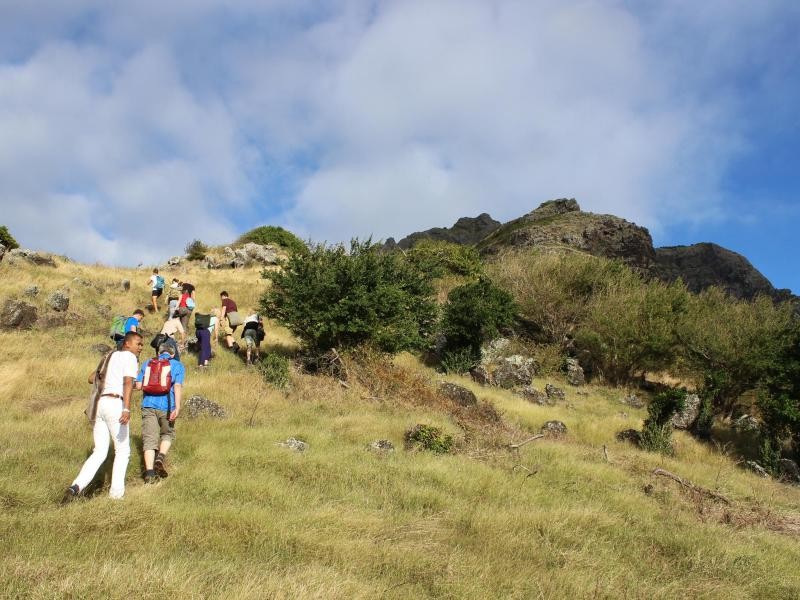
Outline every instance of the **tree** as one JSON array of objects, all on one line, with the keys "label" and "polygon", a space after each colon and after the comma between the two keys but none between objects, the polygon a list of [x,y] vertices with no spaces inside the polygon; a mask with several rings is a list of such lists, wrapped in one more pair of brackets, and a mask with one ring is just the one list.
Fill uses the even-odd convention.
[{"label": "tree", "polygon": [[304,254],[308,252],[308,247],[303,241],[294,234],[278,226],[261,226],[251,230],[240,236],[236,243],[242,244],[250,242],[262,245],[272,244],[281,246],[292,253],[299,254]]},{"label": "tree", "polygon": [[0,225],[0,243],[8,250],[19,248],[19,244],[15,238],[11,234],[8,229],[6,225]]},{"label": "tree", "polygon": [[199,261],[204,259],[209,248],[200,240],[192,240],[185,248],[188,260],[193,261]]},{"label": "tree", "polygon": [[344,348],[370,342],[382,350],[391,351],[422,347],[433,329],[437,312],[429,276],[418,269],[401,254],[382,252],[380,245],[352,240],[348,253],[342,245],[328,247],[321,244],[311,248],[307,254],[293,254],[282,271],[265,272],[264,276],[272,281],[272,288],[262,297],[261,306],[265,313],[287,327],[311,350],[322,351],[332,348]]}]

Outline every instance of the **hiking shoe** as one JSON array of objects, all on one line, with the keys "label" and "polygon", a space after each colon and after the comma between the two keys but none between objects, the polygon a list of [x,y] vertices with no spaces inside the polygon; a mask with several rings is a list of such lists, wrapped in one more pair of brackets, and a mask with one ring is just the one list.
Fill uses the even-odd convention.
[{"label": "hiking shoe", "polygon": [[165,462],[166,458],[162,455],[159,454],[156,458],[154,462],[154,470],[158,477],[163,478],[168,477],[168,473],[165,468]]},{"label": "hiking shoe", "polygon": [[234,354],[237,354],[239,351],[240,347],[238,343],[236,342],[234,342],[230,349]]},{"label": "hiking shoe", "polygon": [[61,501],[61,505],[65,505],[71,502],[77,498],[80,492],[79,488],[75,483],[66,489]]},{"label": "hiking shoe", "polygon": [[155,471],[151,470],[147,471],[144,472],[143,479],[145,484],[153,484],[157,482],[157,477]]}]

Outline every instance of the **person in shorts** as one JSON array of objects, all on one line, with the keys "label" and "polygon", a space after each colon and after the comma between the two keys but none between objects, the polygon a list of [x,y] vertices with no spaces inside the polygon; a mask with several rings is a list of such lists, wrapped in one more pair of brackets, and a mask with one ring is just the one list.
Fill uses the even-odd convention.
[{"label": "person in shorts", "polygon": [[252,358],[253,354],[257,362],[260,358],[260,343],[265,339],[265,331],[263,325],[263,321],[260,315],[254,314],[247,318],[245,321],[241,337],[246,346],[246,364],[250,365],[254,364]]},{"label": "person in shorts", "polygon": [[177,278],[173,278],[168,290],[168,306],[167,319],[170,319],[174,317],[177,310],[179,301],[181,296],[182,283]]},{"label": "person in shorts", "polygon": [[148,279],[148,283],[151,287],[151,293],[152,313],[158,313],[158,298],[163,294],[164,284],[164,279],[159,274],[158,268],[154,268],[152,274]]},{"label": "person in shorts", "polygon": [[[175,421],[180,413],[183,387],[185,379],[185,369],[181,362],[174,358],[174,346],[163,342],[158,349],[158,359],[168,359],[171,373],[171,384],[168,395],[151,395],[145,392],[142,401],[142,439],[145,468],[144,477],[145,483],[155,483],[157,479],[167,477],[166,462],[167,454],[175,439]],[[143,390],[145,374],[150,361],[146,361],[142,366],[136,379],[136,390]]]},{"label": "person in shorts", "polygon": [[233,336],[237,327],[231,324],[228,315],[232,313],[238,314],[238,308],[236,302],[231,299],[227,291],[222,291],[220,294],[221,303],[220,314],[220,331],[224,338],[224,345],[236,355],[239,350],[239,346],[235,341]]}]

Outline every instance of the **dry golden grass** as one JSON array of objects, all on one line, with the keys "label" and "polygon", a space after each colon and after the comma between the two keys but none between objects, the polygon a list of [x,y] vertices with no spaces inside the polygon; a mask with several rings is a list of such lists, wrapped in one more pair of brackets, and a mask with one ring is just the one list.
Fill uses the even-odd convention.
[{"label": "dry golden grass", "polygon": [[[133,448],[125,500],[114,502],[103,493],[61,508],[57,502],[91,449],[91,433],[82,413],[86,376],[100,358],[90,347],[105,341],[110,318],[148,303],[147,272],[66,263],[54,268],[0,265],[0,303],[35,282],[42,290],[35,302],[46,318],[45,299],[52,290],[70,287],[72,318],[64,325],[45,330],[0,333],[0,410],[0,596],[11,598],[164,598],[588,598],[787,598],[800,596],[799,490],[745,473],[726,452],[677,433],[675,458],[649,454],[614,440],[616,430],[640,426],[645,413],[619,403],[625,391],[602,387],[567,388],[567,401],[555,407],[535,406],[503,390],[480,387],[464,377],[437,375],[409,354],[355,365],[347,389],[332,379],[293,373],[289,391],[276,391],[229,353],[220,352],[206,373],[187,358],[187,394],[201,394],[225,406],[231,415],[225,420],[180,419],[169,479],[154,486],[141,485],[138,410],[133,410]],[[257,271],[210,271],[189,269],[175,274],[196,283],[199,311],[216,306],[220,289],[226,288],[244,311],[255,306],[266,285]],[[402,451],[403,431],[419,421],[437,425],[456,437],[460,451],[447,457]],[[452,408],[433,391],[441,378],[466,386],[503,414],[502,426]],[[731,507],[695,497],[671,481],[650,474],[658,466],[731,498]],[[570,431],[562,440],[538,440],[513,453],[503,446],[531,435],[550,418],[565,421]],[[296,345],[287,331],[270,323],[266,346],[290,352]],[[311,444],[306,454],[296,454],[276,444],[293,435]],[[374,439],[390,439],[399,450],[384,456],[365,451]],[[147,315],[143,327],[154,333],[160,324],[160,316]],[[126,295],[117,285],[123,277],[136,286]],[[97,287],[83,286],[74,277],[93,282]]]}]

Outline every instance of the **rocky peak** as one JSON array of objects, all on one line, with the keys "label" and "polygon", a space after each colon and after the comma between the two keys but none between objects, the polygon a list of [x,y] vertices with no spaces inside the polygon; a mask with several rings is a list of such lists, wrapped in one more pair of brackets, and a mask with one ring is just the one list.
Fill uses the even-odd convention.
[{"label": "rocky peak", "polygon": [[537,208],[526,215],[527,220],[542,220],[571,212],[581,212],[580,206],[574,198],[570,199],[563,198],[544,202]]},{"label": "rocky peak", "polygon": [[[429,239],[439,241],[445,241],[465,245],[473,245],[501,226],[501,222],[494,220],[488,213],[483,213],[474,218],[466,217],[459,218],[451,228],[433,228],[426,231],[412,233],[395,244],[401,248],[407,249],[423,239]],[[385,246],[394,247],[394,240],[390,237]]]}]

